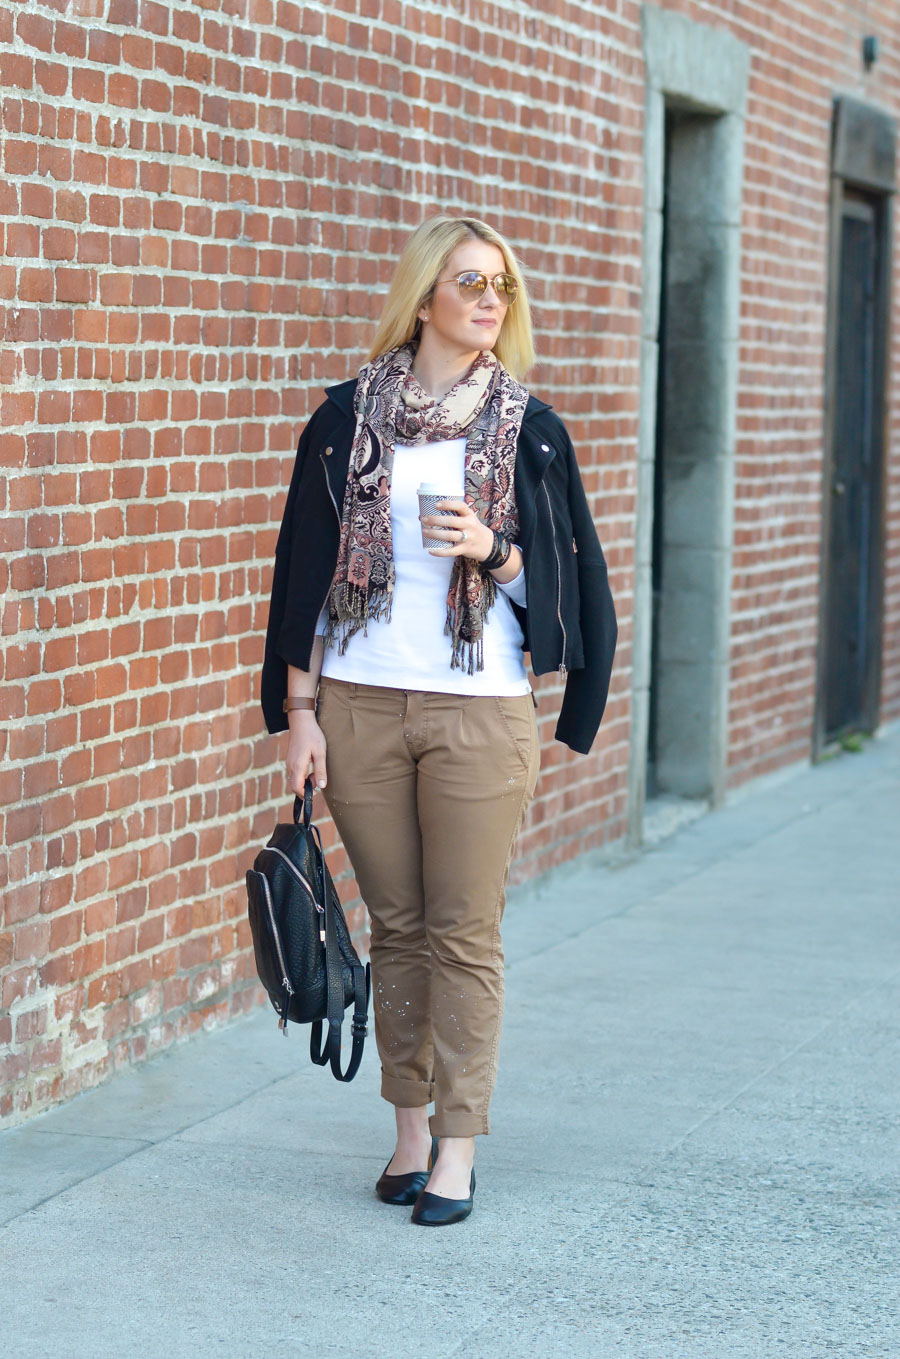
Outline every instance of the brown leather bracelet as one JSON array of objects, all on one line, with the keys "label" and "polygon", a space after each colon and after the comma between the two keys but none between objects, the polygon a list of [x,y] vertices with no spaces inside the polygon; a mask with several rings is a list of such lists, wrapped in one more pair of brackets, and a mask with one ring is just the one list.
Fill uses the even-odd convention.
[{"label": "brown leather bracelet", "polygon": [[313,698],[294,696],[288,696],[283,701],[283,712],[286,713],[296,709],[315,710],[317,701]]}]

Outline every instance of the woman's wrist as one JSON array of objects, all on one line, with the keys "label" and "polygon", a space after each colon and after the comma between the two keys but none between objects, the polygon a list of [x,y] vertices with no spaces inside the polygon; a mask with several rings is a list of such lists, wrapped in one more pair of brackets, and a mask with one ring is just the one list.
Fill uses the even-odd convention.
[{"label": "woman's wrist", "polygon": [[310,718],[316,719],[315,707],[321,671],[323,651],[322,637],[315,636],[310,661],[310,669],[306,671],[288,663],[287,670],[287,693],[283,707],[287,711],[288,723],[291,728],[305,724]]},{"label": "woman's wrist", "polygon": [[515,579],[521,571],[524,563],[523,554],[517,546],[513,545],[505,562],[500,566],[490,571],[493,577],[499,584],[506,584]]},{"label": "woman's wrist", "polygon": [[481,560],[482,568],[493,572],[503,567],[510,556],[512,545],[506,537],[496,530],[488,529],[491,539],[491,546],[489,550]]},{"label": "woman's wrist", "polygon": [[305,709],[297,709],[291,711],[288,715],[289,731],[301,731],[312,726],[316,725],[318,720],[316,711]]}]

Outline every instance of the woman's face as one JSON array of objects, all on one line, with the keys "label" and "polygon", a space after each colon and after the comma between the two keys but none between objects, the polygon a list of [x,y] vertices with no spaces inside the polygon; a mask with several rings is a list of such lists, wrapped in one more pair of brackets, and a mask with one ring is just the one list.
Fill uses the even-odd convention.
[{"label": "woman's face", "polygon": [[496,343],[509,303],[500,299],[491,282],[481,297],[473,301],[465,301],[460,298],[455,281],[460,273],[471,270],[481,271],[490,279],[507,270],[502,252],[498,247],[478,239],[470,239],[457,246],[440,272],[432,300],[419,309],[423,335],[428,330],[447,347],[464,353],[491,350]]}]

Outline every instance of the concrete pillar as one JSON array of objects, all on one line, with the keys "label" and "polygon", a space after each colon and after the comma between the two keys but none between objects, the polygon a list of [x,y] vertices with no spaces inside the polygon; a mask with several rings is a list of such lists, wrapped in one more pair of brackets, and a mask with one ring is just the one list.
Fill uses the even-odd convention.
[{"label": "concrete pillar", "polygon": [[651,653],[651,577],[660,325],[667,110],[675,112],[669,155],[665,334],[667,359],[664,388],[659,395],[664,418],[663,595],[658,634],[657,769],[661,786],[687,796],[722,800],[725,773],[734,447],[739,301],[739,237],[748,51],[734,36],[647,4],[642,13],[646,80],[641,405],[640,417],[632,743],[629,776],[629,840],[640,843],[644,808]]}]

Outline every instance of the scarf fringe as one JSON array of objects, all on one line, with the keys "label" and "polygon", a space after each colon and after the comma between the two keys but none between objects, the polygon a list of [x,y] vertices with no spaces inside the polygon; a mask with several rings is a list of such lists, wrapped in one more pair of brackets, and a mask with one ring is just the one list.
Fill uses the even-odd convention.
[{"label": "scarf fringe", "polygon": [[[341,582],[331,595],[329,615],[324,634],[324,644],[326,648],[336,646],[339,655],[345,655],[350,639],[361,630],[366,637],[368,620],[390,622],[393,594],[383,586],[367,595],[365,589],[348,582]],[[334,618],[335,606],[339,616]]]},{"label": "scarf fringe", "polygon": [[483,653],[483,630],[476,640],[468,640],[454,634],[455,606],[448,605],[445,618],[444,635],[453,638],[451,654],[451,670],[463,670],[467,675],[471,676],[484,668]]}]

